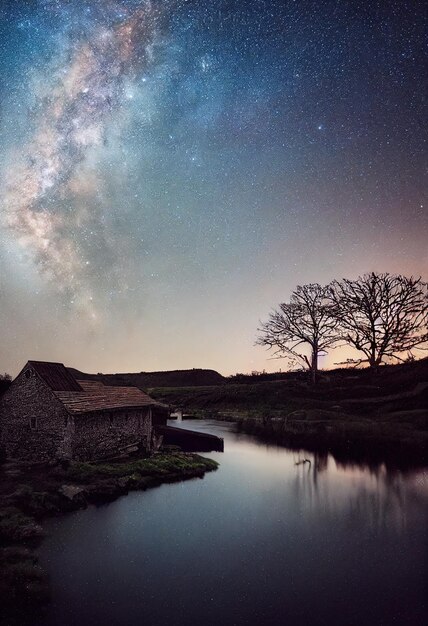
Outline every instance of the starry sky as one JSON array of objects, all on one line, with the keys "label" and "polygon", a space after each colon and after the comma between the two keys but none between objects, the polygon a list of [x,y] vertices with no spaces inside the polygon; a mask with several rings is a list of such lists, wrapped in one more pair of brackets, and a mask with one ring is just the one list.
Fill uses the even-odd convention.
[{"label": "starry sky", "polygon": [[256,370],[276,371],[282,364],[254,344],[257,326],[273,306],[288,299],[296,285],[358,275],[373,270],[428,276],[428,252],[426,120],[426,21],[423,1],[199,0],[0,0],[0,370],[16,374],[27,359],[57,360],[86,371],[105,372],[210,367],[226,374]]}]

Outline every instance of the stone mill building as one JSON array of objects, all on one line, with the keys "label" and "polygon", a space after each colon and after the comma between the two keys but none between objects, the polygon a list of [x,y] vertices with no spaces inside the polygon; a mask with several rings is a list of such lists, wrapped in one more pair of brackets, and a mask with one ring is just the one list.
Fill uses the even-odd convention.
[{"label": "stone mill building", "polygon": [[78,380],[63,364],[37,361],[29,361],[0,399],[0,447],[6,458],[15,459],[30,463],[52,461],[63,459],[92,460],[117,456],[138,449],[150,450],[155,439],[154,425],[166,423],[167,409],[138,388],[122,386],[108,386],[94,380]]}]

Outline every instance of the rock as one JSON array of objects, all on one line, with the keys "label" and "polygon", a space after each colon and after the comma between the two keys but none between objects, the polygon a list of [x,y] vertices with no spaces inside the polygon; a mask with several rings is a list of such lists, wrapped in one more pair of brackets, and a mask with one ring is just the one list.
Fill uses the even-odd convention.
[{"label": "rock", "polygon": [[85,490],[82,486],[68,484],[64,484],[57,490],[60,494],[72,502],[80,501],[84,498],[85,494]]},{"label": "rock", "polygon": [[112,480],[103,480],[89,486],[88,489],[88,497],[91,503],[99,504],[112,501],[126,492],[126,488],[120,486],[116,480],[110,479]]}]

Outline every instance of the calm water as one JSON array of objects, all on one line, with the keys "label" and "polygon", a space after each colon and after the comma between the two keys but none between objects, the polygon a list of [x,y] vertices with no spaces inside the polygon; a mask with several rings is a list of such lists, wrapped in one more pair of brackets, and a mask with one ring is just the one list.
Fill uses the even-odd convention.
[{"label": "calm water", "polygon": [[[225,452],[208,454],[221,462],[219,470],[200,479],[168,485],[142,493],[132,493],[111,504],[72,514],[50,524],[51,535],[41,548],[42,561],[52,575],[54,600],[44,618],[31,623],[43,625],[167,626],[214,625],[370,625],[423,624],[427,609],[427,558],[425,524],[427,520],[428,474],[421,472],[410,475],[388,475],[382,468],[375,474],[359,467],[338,467],[332,458],[319,458],[261,444],[247,436],[233,434],[231,424],[187,421],[180,426],[216,433],[225,438]],[[302,458],[311,458],[312,464],[295,465]]]}]

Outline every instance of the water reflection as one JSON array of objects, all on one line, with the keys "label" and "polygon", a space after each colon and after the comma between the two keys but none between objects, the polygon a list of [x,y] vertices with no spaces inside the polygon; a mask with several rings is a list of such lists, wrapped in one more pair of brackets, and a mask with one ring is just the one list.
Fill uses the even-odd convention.
[{"label": "water reflection", "polygon": [[52,534],[42,547],[42,558],[53,576],[54,601],[44,616],[34,623],[45,626],[81,624],[187,626],[194,623],[273,626],[287,623],[319,625],[424,624],[426,559],[425,529],[428,495],[425,473],[389,473],[383,465],[374,470],[336,462],[331,456],[294,452],[255,441],[251,437],[233,432],[233,424],[186,420],[179,426],[213,433],[225,438],[225,453],[209,453],[221,463],[218,471],[199,479],[128,496],[100,509],[91,508],[51,523]]},{"label": "water reflection", "polygon": [[337,460],[327,453],[298,452],[271,444],[262,443],[250,436],[235,433],[233,424],[220,424],[214,421],[189,421],[181,423],[179,427],[211,432],[215,431],[226,439],[230,451],[230,444],[237,443],[239,451],[251,456],[254,468],[261,457],[264,469],[274,470],[278,462],[284,464],[284,470],[290,470],[290,457],[294,467],[292,488],[295,498],[303,503],[305,514],[316,514],[320,519],[327,518],[332,522],[345,518],[351,523],[369,528],[404,530],[411,523],[427,519],[420,512],[427,513],[428,497],[428,470],[421,469],[404,472],[390,469],[383,463],[368,465],[351,461]]},{"label": "water reflection", "polygon": [[[314,455],[313,462],[296,467],[294,495],[305,503],[306,512],[316,512],[318,516],[327,516],[331,522],[337,523],[341,518],[359,527],[382,530],[387,528],[401,531],[407,528],[409,519],[417,519],[424,502],[424,495],[412,483],[408,478],[399,473],[389,474],[382,466],[378,471],[369,473],[361,468],[351,467],[336,464],[334,460],[325,455],[320,456]],[[324,480],[322,474],[328,470],[328,479]]]}]

